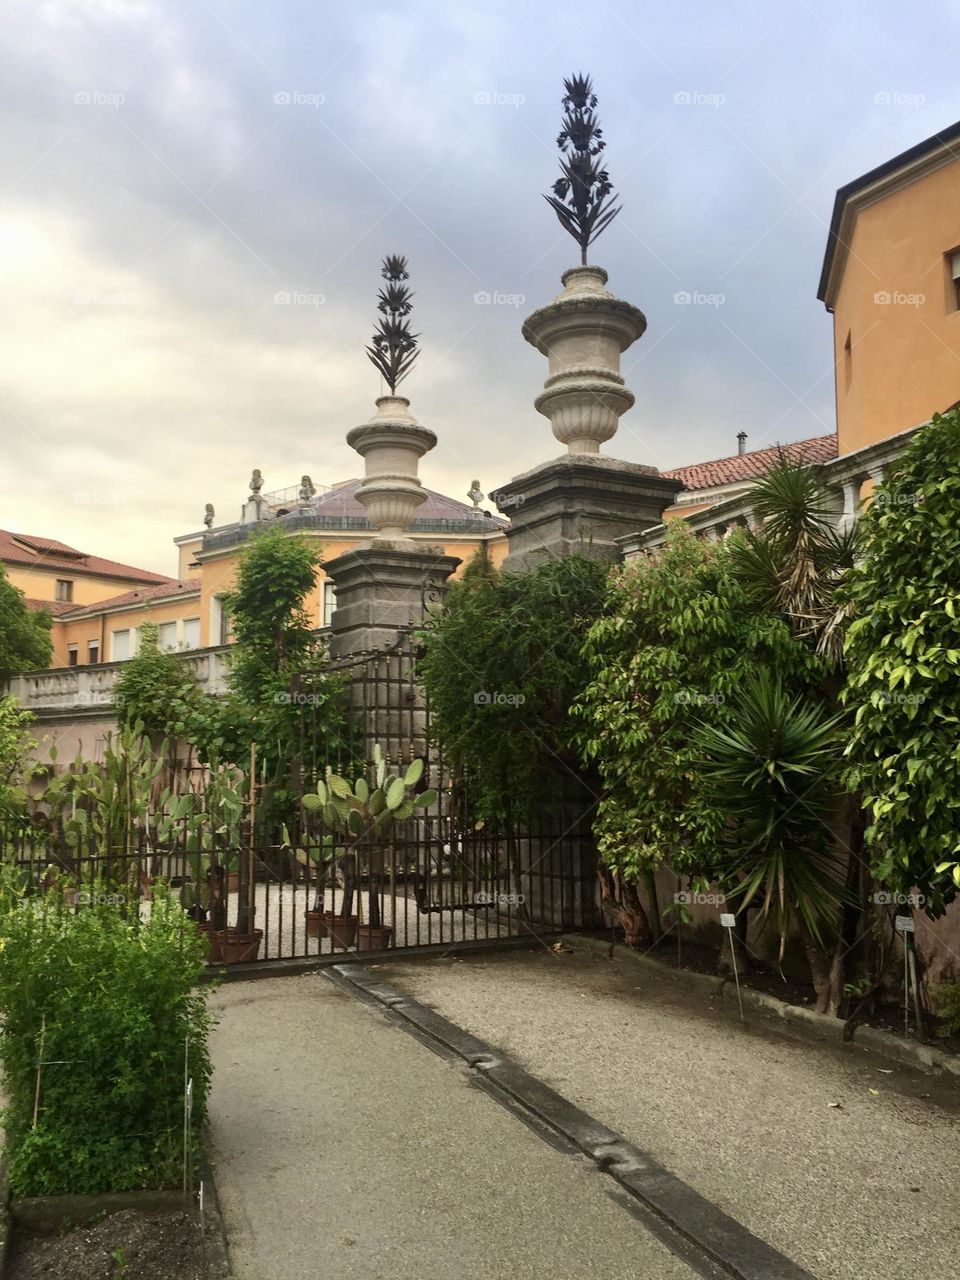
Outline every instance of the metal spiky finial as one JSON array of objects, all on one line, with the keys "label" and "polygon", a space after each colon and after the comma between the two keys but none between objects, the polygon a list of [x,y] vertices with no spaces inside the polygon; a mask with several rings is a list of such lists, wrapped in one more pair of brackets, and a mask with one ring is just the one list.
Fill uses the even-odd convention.
[{"label": "metal spiky finial", "polygon": [[419,335],[410,333],[408,317],[412,309],[412,294],[404,282],[409,278],[406,257],[388,254],[382,261],[381,275],[387,283],[379,290],[377,308],[381,314],[372,338],[372,345],[366,348],[368,356],[388,384],[391,394],[396,394],[397,386],[410,370],[418,354],[417,340]]},{"label": "metal spiky finial", "polygon": [[605,147],[595,110],[597,102],[590,77],[579,74],[564,80],[565,94],[562,101],[565,112],[557,144],[561,152],[562,178],[553,183],[553,194],[544,197],[555,211],[561,224],[581,246],[581,263],[586,266],[588,247],[620,211],[607,171],[599,158]]}]

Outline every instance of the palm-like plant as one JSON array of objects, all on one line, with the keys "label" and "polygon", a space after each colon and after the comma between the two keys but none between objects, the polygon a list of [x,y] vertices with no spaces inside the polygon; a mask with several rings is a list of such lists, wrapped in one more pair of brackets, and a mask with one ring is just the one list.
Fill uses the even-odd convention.
[{"label": "palm-like plant", "polygon": [[702,725],[696,734],[705,786],[715,804],[729,815],[721,862],[727,895],[740,903],[740,910],[759,905],[762,916],[774,919],[780,931],[782,958],[790,925],[799,923],[807,939],[823,952],[828,935],[836,931],[839,909],[847,898],[827,823],[839,788],[838,773],[841,756],[840,715],[831,715],[807,695],[788,692],[778,678],[763,670],[746,680],[731,708],[733,720],[725,727]]},{"label": "palm-like plant", "polygon": [[370,346],[366,348],[368,356],[388,384],[391,394],[395,394],[397,386],[410,370],[418,354],[417,335],[410,332],[408,317],[412,309],[412,293],[404,283],[409,277],[406,258],[398,255],[389,255],[383,259],[381,273],[387,284],[379,290],[377,309],[381,313]]},{"label": "palm-like plant", "polygon": [[828,494],[810,466],[793,464],[784,456],[751,491],[751,502],[760,527],[743,534],[732,548],[734,572],[759,605],[782,612],[800,636],[810,641],[835,671],[841,669],[845,629],[850,617],[850,605],[838,599],[838,586],[855,559],[855,529],[839,530],[831,522]]},{"label": "palm-like plant", "polygon": [[608,174],[600,158],[605,147],[595,110],[597,103],[590,77],[578,74],[564,81],[565,93],[562,101],[565,113],[557,143],[562,155],[561,162],[562,177],[553,184],[553,194],[544,197],[555,211],[561,224],[581,246],[581,264],[586,265],[588,247],[620,211]]}]

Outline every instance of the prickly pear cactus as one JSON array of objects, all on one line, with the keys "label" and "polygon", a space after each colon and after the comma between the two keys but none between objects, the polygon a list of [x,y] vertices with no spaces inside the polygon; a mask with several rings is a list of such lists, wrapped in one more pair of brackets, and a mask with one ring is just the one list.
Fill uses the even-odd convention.
[{"label": "prickly pear cactus", "polygon": [[[325,780],[318,781],[316,791],[303,796],[300,801],[307,812],[321,815],[325,826],[344,835],[350,843],[386,838],[395,823],[409,819],[419,809],[426,809],[437,801],[437,791],[430,789],[417,793],[413,790],[424,774],[424,760],[419,758],[412,761],[402,773],[388,773],[388,763],[380,746],[376,744],[373,750],[373,759],[362,774],[352,783],[328,767]],[[367,776],[374,778],[371,786]]]}]

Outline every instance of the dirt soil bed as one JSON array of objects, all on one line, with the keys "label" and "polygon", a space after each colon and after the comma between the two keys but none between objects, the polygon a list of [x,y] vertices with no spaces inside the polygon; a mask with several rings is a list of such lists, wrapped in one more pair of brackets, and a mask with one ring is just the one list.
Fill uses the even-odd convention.
[{"label": "dirt soil bed", "polygon": [[188,1213],[164,1214],[125,1210],[57,1236],[43,1236],[15,1231],[6,1280],[183,1280],[202,1280],[205,1274],[201,1233],[196,1219]]}]

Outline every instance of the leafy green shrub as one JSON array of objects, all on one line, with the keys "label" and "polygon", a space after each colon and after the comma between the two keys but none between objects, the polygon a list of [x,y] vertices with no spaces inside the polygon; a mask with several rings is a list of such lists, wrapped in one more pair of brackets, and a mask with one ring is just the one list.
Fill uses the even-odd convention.
[{"label": "leafy green shrub", "polygon": [[753,604],[732,573],[731,542],[716,545],[697,540],[682,521],[675,521],[663,547],[624,566],[612,575],[602,616],[591,626],[583,651],[589,680],[575,709],[580,749],[599,771],[603,794],[595,830],[602,859],[629,881],[639,881],[666,861],[676,873],[709,877],[715,869],[716,852],[726,819],[725,811],[706,794],[696,731],[702,723],[722,727],[731,722],[732,702],[746,675],[761,665],[778,670],[789,688],[801,686],[821,666],[810,650],[775,613]]},{"label": "leafy green shrub", "polygon": [[932,991],[942,1024],[942,1032],[943,1036],[960,1035],[960,982],[954,981],[933,986]]},{"label": "leafy green shrub", "polygon": [[0,563],[0,683],[16,673],[43,668],[49,665],[52,653],[51,627],[52,623],[51,613],[47,609],[33,610],[26,605],[24,592],[9,582],[5,566]]},{"label": "leafy green shrub", "polygon": [[166,738],[181,738],[193,743],[203,743],[209,734],[209,725],[215,713],[215,701],[202,691],[195,677],[177,653],[159,649],[157,626],[147,622],[141,627],[138,654],[122,667],[114,688],[114,698],[121,725]]},{"label": "leafy green shrub", "polygon": [[729,899],[743,903],[741,909],[758,905],[761,918],[771,917],[780,933],[780,960],[784,955],[789,927],[799,924],[806,943],[823,950],[839,925],[839,909],[844,900],[844,884],[829,823],[840,788],[842,716],[829,714],[821,701],[806,693],[788,694],[777,676],[762,668],[748,675],[732,702],[731,715],[725,726],[704,725],[695,736],[695,746],[703,753],[700,769],[707,797],[727,818],[721,838],[721,880]]},{"label": "leafy green shrub", "polygon": [[65,906],[62,885],[41,896],[26,896],[7,878],[0,892],[0,1006],[4,1010],[0,1047],[4,1089],[9,1100],[4,1116],[11,1190],[17,1195],[105,1192],[179,1185],[182,1167],[185,1064],[193,1083],[192,1143],[204,1121],[211,1071],[207,1042],[210,1020],[204,997],[195,987],[204,965],[204,949],[194,924],[168,895],[156,893],[147,921],[109,902],[109,886],[87,885],[92,901],[75,911]]},{"label": "leafy green shrub", "polygon": [[954,409],[920,431],[879,487],[861,522],[862,556],[851,576],[848,595],[857,616],[848,633],[845,655],[849,674],[845,702],[855,713],[853,730],[847,746],[849,787],[861,790],[872,820],[865,834],[873,872],[880,881],[906,893],[917,887],[924,895],[926,912],[937,916],[960,889],[960,753],[956,750],[960,717],[960,411]]},{"label": "leafy green shrub", "polygon": [[474,813],[485,820],[524,815],[580,772],[580,760],[574,744],[569,709],[581,692],[587,675],[580,651],[586,632],[602,607],[607,566],[579,555],[548,560],[530,571],[498,573],[484,559],[477,557],[449,592],[444,610],[427,625],[418,671],[430,703],[433,732],[444,748],[447,762],[469,778]]}]

